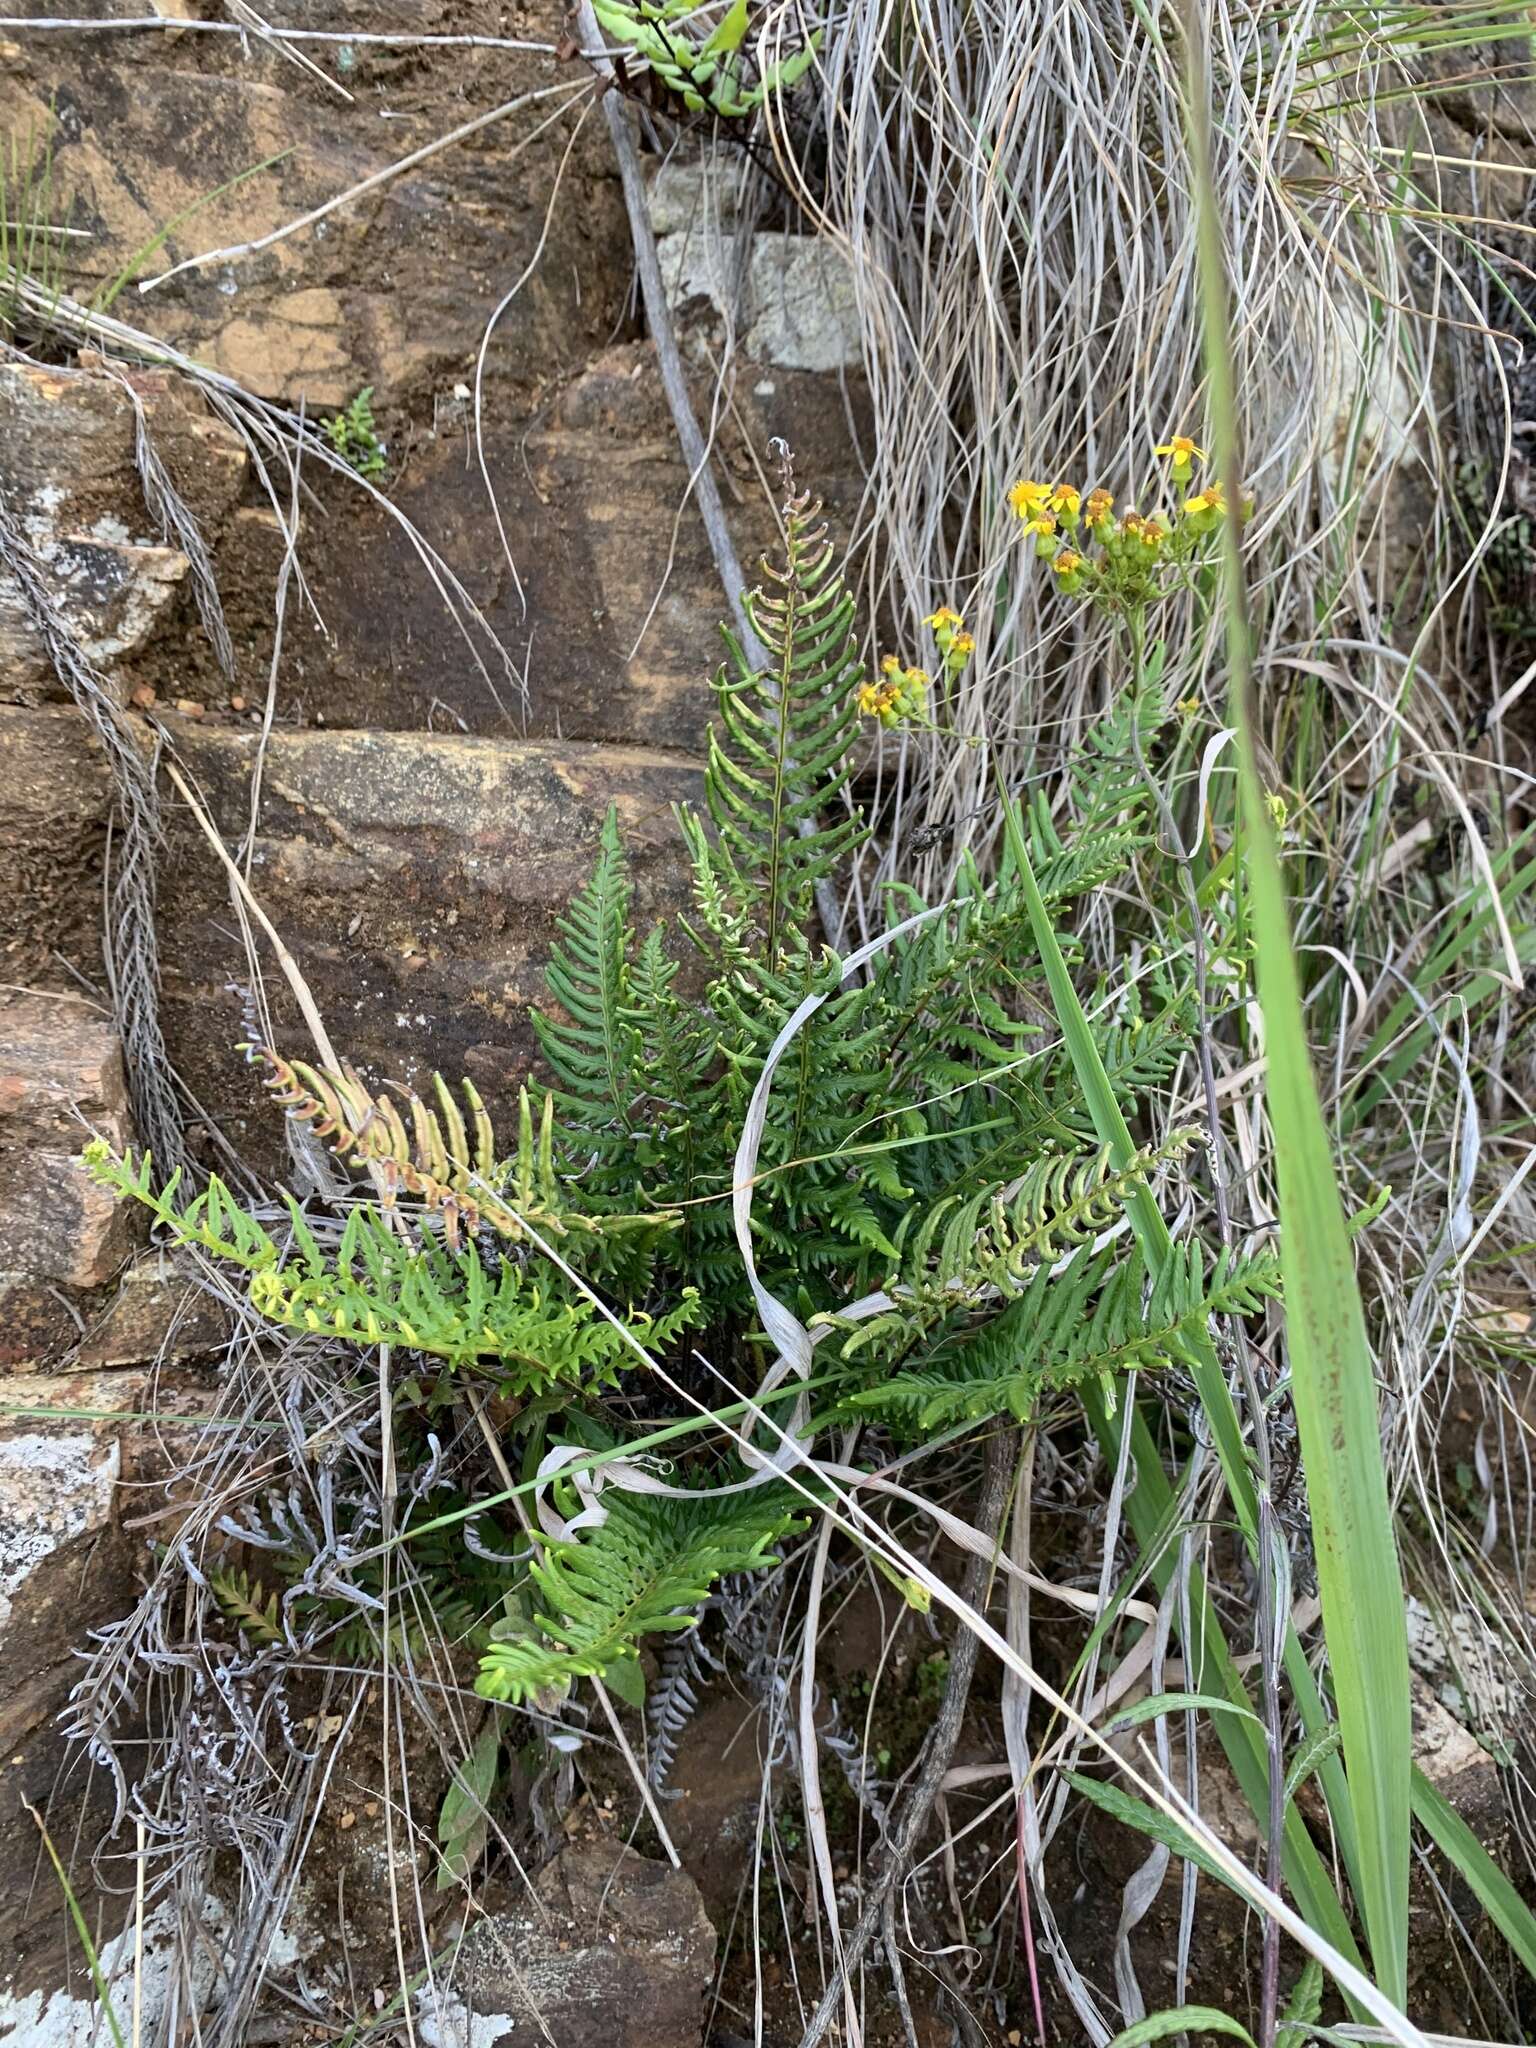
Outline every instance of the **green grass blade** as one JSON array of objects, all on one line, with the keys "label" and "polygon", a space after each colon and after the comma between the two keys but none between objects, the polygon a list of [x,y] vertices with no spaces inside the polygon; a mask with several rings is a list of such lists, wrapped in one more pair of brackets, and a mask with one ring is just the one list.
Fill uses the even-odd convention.
[{"label": "green grass blade", "polygon": [[42,1817],[34,1807],[26,1806],[39,1831],[44,1848],[64,1896],[68,1913],[85,1957],[102,2015],[105,2019],[115,2048],[127,2048],[123,2028],[111,2000],[110,1989],[80,1903]]},{"label": "green grass blade", "polygon": [[1259,994],[1266,1035],[1268,1108],[1274,1146],[1292,1396],[1307,1483],[1322,1613],[1349,1792],[1359,1833],[1360,1904],[1378,1982],[1399,2007],[1406,1998],[1410,1824],[1411,1715],[1404,1596],[1382,1449],[1373,1360],[1326,1126],[1312,1071],[1279,860],[1270,830],[1245,707],[1239,711],[1242,781],[1250,851],[1249,869]]},{"label": "green grass blade", "polygon": [[295,152],[291,146],[249,167],[193,201],[167,221],[154,235],[132,252],[113,279],[98,290],[90,304],[90,310],[99,313],[107,312],[150,259],[159,252],[171,235],[208,205],[236,190],[248,180],[282,163]]},{"label": "green grass blade", "polygon": [[[1115,1166],[1125,1166],[1136,1148],[1104,1067],[1036,880],[1018,808],[999,784],[1005,832],[1063,1038],[1101,1143],[1109,1145]],[[1237,1514],[1251,1549],[1257,1545],[1257,1501],[1239,1419],[1213,1346],[1207,1341],[1197,1349],[1193,1371]],[[1129,1520],[1161,1590],[1174,1567],[1164,1548],[1165,1525],[1173,1509],[1172,1491],[1144,1419],[1137,1411],[1130,1418],[1137,1481],[1126,1504]],[[1286,1813],[1284,1844],[1286,1878],[1310,1923],[1348,1957],[1358,1953],[1325,1866],[1293,1806]],[[1186,1646],[1191,1667],[1206,1683],[1213,1677],[1234,1704],[1249,1705],[1245,1689],[1200,1582],[1190,1590],[1200,1644]],[[1267,1813],[1268,1764],[1261,1731],[1237,1716],[1220,1716],[1216,1730],[1256,1816]],[[1152,1191],[1142,1185],[1127,1201],[1130,1220],[1150,1271],[1159,1272],[1174,1246]],[[1304,1724],[1309,1732],[1327,1722],[1316,1684],[1295,1630],[1288,1628],[1283,1656]],[[1333,1758],[1320,1770],[1341,1853],[1354,1881],[1358,1869],[1354,1826],[1342,1770]],[[1083,1389],[1085,1405],[1110,1459],[1117,1456],[1124,1416],[1110,1416],[1095,1388]]]},{"label": "green grass blade", "polygon": [[1411,1797],[1414,1816],[1474,1893],[1528,1973],[1536,1980],[1536,1917],[1465,1821],[1416,1766],[1411,1776]]},{"label": "green grass blade", "polygon": [[1223,521],[1223,605],[1258,984],[1267,1058],[1266,1089],[1274,1143],[1291,1390],[1307,1484],[1319,1591],[1355,1844],[1352,1878],[1379,1988],[1401,2009],[1406,2000],[1412,1730],[1403,1589],[1382,1449],[1373,1362],[1327,1130],[1312,1070],[1280,862],[1258,772],[1251,674],[1252,639],[1242,552],[1242,471],[1225,253],[1211,167],[1211,85],[1203,20],[1193,0],[1184,5],[1189,156],[1196,203],[1197,256],[1210,410],[1220,481],[1231,509]]}]

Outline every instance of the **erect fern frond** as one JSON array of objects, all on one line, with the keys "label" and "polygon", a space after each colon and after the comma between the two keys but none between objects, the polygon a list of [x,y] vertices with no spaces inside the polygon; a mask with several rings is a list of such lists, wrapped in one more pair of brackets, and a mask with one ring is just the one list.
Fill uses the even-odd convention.
[{"label": "erect fern frond", "polygon": [[548,988],[565,1013],[565,1022],[535,1011],[533,1022],[542,1049],[564,1090],[589,1112],[587,1123],[597,1119],[625,1132],[637,1090],[637,1034],[630,1015],[628,954],[633,935],[628,922],[631,886],[614,807],[610,805],[602,828],[598,858],[590,879],[558,923],[559,936],[544,975]]},{"label": "erect fern frond", "polygon": [[1159,733],[1169,715],[1155,689],[1145,688],[1121,696],[1104,715],[1087,727],[1068,767],[1068,786],[1074,822],[1074,843],[1111,830],[1146,830],[1154,804],[1140,763],[1150,760]]},{"label": "erect fern frond", "polygon": [[744,598],[749,622],[769,655],[766,669],[753,669],[736,640],[727,634],[730,673],[722,669],[718,684],[718,724],[711,730],[706,771],[706,800],[728,874],[728,893],[762,930],[762,951],[770,967],[804,947],[812,916],[815,887],[860,839],[864,828],[854,816],[827,823],[848,781],[850,752],[857,727],[855,696],[863,671],[853,627],[854,602],[839,572],[818,504],[801,494],[784,506],[785,550],[782,566],[763,561],[766,584]]},{"label": "erect fern frond", "polygon": [[1065,1247],[1083,1244],[1117,1218],[1128,1196],[1202,1140],[1199,1130],[1181,1127],[1158,1145],[1141,1148],[1121,1169],[1114,1168],[1109,1147],[1081,1153],[1044,1154],[1003,1187],[985,1188],[964,1201],[945,1197],[903,1231],[903,1277],[914,1301],[935,1298],[953,1307],[957,1288],[973,1295],[994,1290],[1011,1294],[1036,1265],[1055,1259]]},{"label": "erect fern frond", "polygon": [[699,1707],[698,1694],[710,1671],[725,1668],[705,1647],[701,1623],[697,1620],[688,1629],[672,1634],[657,1652],[658,1678],[647,1690],[645,1708],[647,1743],[646,1779],[658,1791],[664,1787],[682,1736]]},{"label": "erect fern frond", "polygon": [[798,1524],[792,1494],[782,1485],[766,1485],[739,1493],[702,1492],[683,1501],[608,1488],[602,1497],[608,1513],[603,1523],[570,1540],[544,1540],[545,1554],[531,1569],[542,1598],[533,1618],[537,1632],[495,1642],[482,1659],[477,1689],[493,1699],[518,1702],[636,1658],[638,1640],[648,1633],[689,1628],[716,1581],[725,1574],[762,1568],[773,1561],[769,1547]]}]

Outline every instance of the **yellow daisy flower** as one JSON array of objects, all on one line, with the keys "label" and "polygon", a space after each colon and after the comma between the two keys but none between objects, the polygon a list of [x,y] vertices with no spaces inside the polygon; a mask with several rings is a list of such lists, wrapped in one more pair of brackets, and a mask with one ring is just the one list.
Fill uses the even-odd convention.
[{"label": "yellow daisy flower", "polygon": [[1154,452],[1159,456],[1171,458],[1172,475],[1176,481],[1184,481],[1191,475],[1194,461],[1203,461],[1207,459],[1207,452],[1198,446],[1190,437],[1183,435],[1173,435],[1163,444],[1158,445]]},{"label": "yellow daisy flower", "polygon": [[1021,519],[1028,520],[1035,516],[1049,503],[1050,495],[1049,487],[1032,481],[1019,481],[1008,491],[1008,504]]}]

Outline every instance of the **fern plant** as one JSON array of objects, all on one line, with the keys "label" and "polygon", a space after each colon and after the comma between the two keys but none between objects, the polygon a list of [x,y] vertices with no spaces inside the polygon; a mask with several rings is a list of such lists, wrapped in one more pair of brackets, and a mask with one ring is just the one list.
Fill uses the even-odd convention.
[{"label": "fern plant", "polygon": [[[472,1087],[397,1102],[361,1079],[255,1049],[275,1101],[329,1143],[355,1179],[339,1210],[285,1200],[257,1217],[215,1180],[190,1202],[156,1186],[150,1160],[88,1153],[100,1178],[149,1209],[162,1231],[242,1272],[252,1305],[274,1325],[331,1344],[340,1364],[387,1343],[409,1361],[403,1401],[444,1402],[465,1373],[490,1379],[529,1472],[551,1442],[582,1447],[584,1461],[618,1454],[607,1393],[623,1381],[625,1429],[647,1427],[646,1356],[666,1363],[695,1324],[713,1359],[750,1386],[771,1359],[733,1233],[729,1198],[744,1114],[784,1023],[811,994],[821,996],[776,1068],[751,1200],[755,1262],[766,1286],[826,1332],[813,1428],[877,1424],[908,1438],[999,1415],[1019,1417],[1089,1381],[1110,1391],[1127,1370],[1181,1366],[1213,1317],[1250,1315],[1276,1291],[1275,1258],[1187,1245],[1153,1280],[1125,1223],[1127,1202],[1189,1173],[1197,1134],[1148,1128],[1143,1097],[1189,1055],[1200,1012],[1178,949],[1084,989],[1100,1059],[1142,1149],[1115,1169],[1054,1030],[1021,886],[1008,857],[991,880],[962,859],[951,899],[848,977],[818,926],[817,901],[867,836],[849,784],[864,679],[850,595],[815,504],[790,493],[783,555],[745,602],[768,661],[758,669],[728,635],[700,809],[677,817],[692,884],[689,915],[640,934],[617,817],[604,820],[592,876],[562,917],[547,972],[550,1006],[534,1020],[550,1083],[523,1091],[509,1154]],[[481,1658],[481,1690],[508,1704],[546,1699],[599,1675],[632,1696],[642,1638],[689,1627],[720,1576],[769,1564],[806,1501],[782,1483],[750,1484],[705,1423],[667,1492],[610,1484],[578,1515],[570,1470],[542,1489],[553,1527],[489,1574],[436,1537],[417,1559],[421,1585]],[[1072,906],[1109,885],[1157,894],[1159,853],[1146,771],[1171,729],[1154,685],[1129,693],[1086,739],[1064,791],[1033,799],[1023,818],[1038,887],[1073,959]],[[1227,867],[1206,889],[1224,991],[1238,994],[1246,960]],[[232,1626],[269,1638],[281,1617],[261,1584],[226,1574],[218,1597]],[[895,891],[884,907],[894,926],[925,906]],[[848,1304],[879,1292],[885,1305],[852,1321]]]},{"label": "fern plant", "polygon": [[324,422],[324,429],[334,451],[360,476],[370,480],[385,474],[387,467],[387,446],[378,433],[372,406],[373,386],[361,388],[346,406]]}]

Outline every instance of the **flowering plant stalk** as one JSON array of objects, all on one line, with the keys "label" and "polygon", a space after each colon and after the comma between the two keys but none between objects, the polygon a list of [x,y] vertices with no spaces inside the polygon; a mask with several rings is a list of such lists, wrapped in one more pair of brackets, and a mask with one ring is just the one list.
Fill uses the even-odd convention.
[{"label": "flowering plant stalk", "polygon": [[[1061,597],[1079,600],[1120,622],[1126,628],[1134,688],[1139,691],[1146,678],[1146,616],[1151,605],[1190,585],[1197,574],[1213,565],[1228,506],[1221,482],[1196,485],[1196,468],[1207,460],[1206,451],[1187,436],[1178,433],[1156,448],[1179,500],[1172,511],[1158,507],[1144,513],[1132,506],[1117,515],[1113,493],[1099,486],[1085,492],[1073,483],[1020,480],[1009,489],[1008,500],[1034,557],[1046,564]],[[857,695],[858,711],[886,726],[939,732],[928,711],[929,671],[888,654],[881,663],[879,681],[864,682]],[[961,613],[946,605],[924,619],[937,649],[942,679],[950,684],[964,672],[976,649]]]}]

